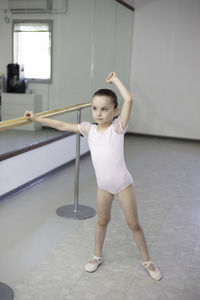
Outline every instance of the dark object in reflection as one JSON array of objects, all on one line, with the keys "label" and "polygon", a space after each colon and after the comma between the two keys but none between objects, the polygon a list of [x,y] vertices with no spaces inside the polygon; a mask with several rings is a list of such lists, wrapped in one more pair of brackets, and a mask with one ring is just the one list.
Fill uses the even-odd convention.
[{"label": "dark object in reflection", "polygon": [[7,65],[7,92],[10,93],[25,93],[26,87],[26,82],[24,78],[24,71],[23,67],[18,64],[11,63]]}]

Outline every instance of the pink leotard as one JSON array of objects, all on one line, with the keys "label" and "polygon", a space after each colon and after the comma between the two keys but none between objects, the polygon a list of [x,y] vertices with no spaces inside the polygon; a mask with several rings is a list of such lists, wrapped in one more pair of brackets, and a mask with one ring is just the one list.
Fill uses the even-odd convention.
[{"label": "pink leotard", "polygon": [[97,126],[87,122],[83,122],[78,124],[81,134],[87,139],[91,154],[92,161],[94,166],[97,182],[98,188],[106,191],[113,194],[117,194],[118,193],[129,185],[133,183],[133,179],[128,171],[125,163],[124,154],[124,135],[127,129],[123,130],[121,126],[120,117],[119,117],[112,122],[112,124],[103,132],[98,132]]}]

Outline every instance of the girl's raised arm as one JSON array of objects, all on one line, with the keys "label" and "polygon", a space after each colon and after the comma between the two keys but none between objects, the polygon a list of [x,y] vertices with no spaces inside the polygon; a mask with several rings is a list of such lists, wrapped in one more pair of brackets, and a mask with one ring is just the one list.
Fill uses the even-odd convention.
[{"label": "girl's raised arm", "polygon": [[55,128],[61,131],[67,131],[71,132],[80,133],[78,126],[78,124],[71,123],[65,122],[58,120],[51,119],[47,118],[43,118],[37,117],[37,116],[34,112],[28,111],[26,111],[24,117],[28,118],[26,119],[34,122],[38,122],[42,124],[46,125],[50,127]]},{"label": "girl's raised arm", "polygon": [[129,118],[130,116],[132,105],[132,99],[131,95],[128,90],[125,86],[120,80],[114,72],[111,72],[106,79],[106,82],[115,84],[115,85],[119,91],[124,101],[120,115],[121,125],[122,125],[122,129],[125,129],[128,123]]}]

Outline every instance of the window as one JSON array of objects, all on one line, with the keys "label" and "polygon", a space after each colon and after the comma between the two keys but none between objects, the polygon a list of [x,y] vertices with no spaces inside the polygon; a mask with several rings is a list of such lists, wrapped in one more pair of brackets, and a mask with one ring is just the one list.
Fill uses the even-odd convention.
[{"label": "window", "polygon": [[24,66],[24,74],[26,79],[32,80],[45,81],[49,82],[51,79],[51,63],[52,41],[51,43],[52,35],[52,21],[38,21],[26,20],[28,21],[14,20],[13,23],[13,62]]}]

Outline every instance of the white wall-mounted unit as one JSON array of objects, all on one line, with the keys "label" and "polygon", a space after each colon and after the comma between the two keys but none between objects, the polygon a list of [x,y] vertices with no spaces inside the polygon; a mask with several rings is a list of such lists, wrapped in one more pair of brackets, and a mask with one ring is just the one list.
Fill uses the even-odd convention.
[{"label": "white wall-mounted unit", "polygon": [[67,12],[68,0],[8,0],[8,5],[9,9],[12,14],[25,13],[65,13]]}]

